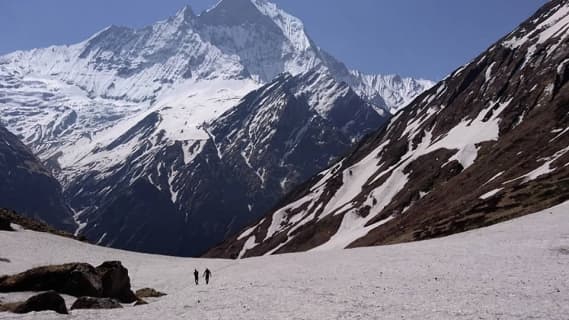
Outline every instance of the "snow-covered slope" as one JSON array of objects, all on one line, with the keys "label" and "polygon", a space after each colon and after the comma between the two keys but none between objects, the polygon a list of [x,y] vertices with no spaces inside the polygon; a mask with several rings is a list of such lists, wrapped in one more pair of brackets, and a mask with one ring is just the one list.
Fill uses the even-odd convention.
[{"label": "snow-covered slope", "polygon": [[211,252],[213,256],[247,256],[307,250],[321,250],[372,245],[417,240],[449,234],[491,224],[552,206],[568,199],[569,157],[569,65],[569,3],[565,1],[550,1],[517,29],[478,57],[420,96],[390,120],[389,124],[359,144],[353,152],[294,191],[268,216]]},{"label": "snow-covered slope", "polygon": [[[264,0],[224,0],[198,16],[187,6],[172,17],[141,29],[111,26],[78,44],[16,52],[0,58],[0,115],[7,128],[17,134],[54,173],[63,185],[66,197],[75,211],[80,227],[78,231],[103,244],[132,249],[184,254],[194,253],[242,227],[242,223],[254,219],[294,185],[326,167],[330,161],[348,150],[348,145],[384,122],[389,107],[401,106],[405,101],[397,98],[419,93],[420,87],[414,93],[394,83],[384,86],[359,80],[341,63],[317,47],[307,34],[301,21]],[[271,83],[291,76],[297,87],[287,91],[286,102],[293,97],[302,102],[306,117],[290,124],[280,142],[244,135],[242,144],[224,157],[216,144],[228,125],[242,133],[248,131],[247,113],[230,119],[243,125],[239,129],[219,117],[242,103],[242,99],[251,92],[277,90]],[[276,160],[277,154],[285,156],[280,163],[285,170],[265,170],[274,164],[249,163],[247,170],[280,183],[258,188],[241,180],[236,169],[250,150],[238,148],[254,146],[260,152]],[[315,163],[298,150],[295,139],[300,139],[306,148],[322,151]],[[196,224],[193,228],[209,230],[210,238],[199,232],[191,242],[185,236],[189,224]],[[196,211],[214,221],[216,214],[222,222],[210,224],[195,218]],[[322,129],[330,135],[303,135]],[[260,124],[269,132],[277,130],[268,124]],[[368,102],[355,95],[365,91]],[[288,140],[291,132],[298,132],[297,138]],[[235,190],[249,190],[248,197]],[[195,249],[188,249],[189,243],[197,244]],[[337,143],[334,148],[318,147]],[[285,144],[285,148],[270,149]]]},{"label": "snow-covered slope", "polygon": [[[0,274],[11,274],[36,266],[80,261],[97,265],[107,260],[120,260],[128,269],[134,289],[152,287],[169,294],[142,306],[111,310],[74,310],[70,316],[74,319],[256,319],[484,319],[564,319],[569,312],[569,275],[568,202],[548,210],[490,227],[440,239],[398,245],[326,252],[314,252],[235,260],[188,259],[140,254],[99,247],[47,234],[28,231],[0,232],[1,251]],[[191,274],[195,267],[201,272],[207,267],[214,273],[210,286],[192,284]],[[51,311],[26,315],[0,314],[1,319],[62,319]],[[0,301],[9,302],[30,295],[25,294],[0,294]]]}]

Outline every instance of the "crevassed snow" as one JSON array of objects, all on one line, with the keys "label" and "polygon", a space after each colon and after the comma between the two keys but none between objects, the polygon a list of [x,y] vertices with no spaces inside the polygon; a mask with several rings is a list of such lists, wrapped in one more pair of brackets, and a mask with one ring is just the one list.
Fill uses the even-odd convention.
[{"label": "crevassed snow", "polygon": [[[151,287],[169,294],[146,305],[113,310],[73,310],[68,318],[80,320],[93,319],[229,319],[233,320],[282,319],[473,319],[564,319],[569,312],[569,261],[567,253],[569,246],[568,202],[538,213],[489,227],[438,239],[390,246],[281,255],[240,260],[202,259],[189,259],[142,254],[99,247],[47,234],[28,231],[0,232],[1,256],[11,262],[0,261],[0,274],[11,274],[40,265],[82,261],[97,265],[106,260],[120,260],[128,268],[134,289]],[[0,313],[2,319],[34,319],[57,320],[63,317],[52,312],[42,312],[22,315]],[[207,267],[214,273],[210,285],[194,286],[191,274],[196,267],[201,273]],[[0,294],[2,301],[13,301],[22,295]]]}]

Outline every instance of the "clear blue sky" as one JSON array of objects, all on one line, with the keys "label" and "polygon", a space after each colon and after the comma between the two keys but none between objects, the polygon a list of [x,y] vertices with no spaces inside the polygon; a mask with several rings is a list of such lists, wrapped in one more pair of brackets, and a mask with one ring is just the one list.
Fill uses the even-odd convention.
[{"label": "clear blue sky", "polygon": [[[457,67],[467,62],[536,11],[547,0],[288,0],[273,0],[281,7],[304,21],[308,32],[317,44],[351,67],[367,72],[391,73],[439,80]],[[54,44],[70,44],[78,42],[110,24],[134,27],[141,27],[172,15],[185,4],[189,4],[198,13],[214,5],[218,0],[9,0],[0,0],[0,55],[14,50],[48,46]]]}]

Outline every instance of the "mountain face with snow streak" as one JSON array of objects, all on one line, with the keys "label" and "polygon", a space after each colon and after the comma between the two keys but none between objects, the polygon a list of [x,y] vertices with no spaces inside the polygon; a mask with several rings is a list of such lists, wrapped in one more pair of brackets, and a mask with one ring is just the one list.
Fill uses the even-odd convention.
[{"label": "mountain face with snow streak", "polygon": [[[94,171],[72,181],[66,188],[66,195],[81,207],[81,217],[89,217],[90,222],[80,230],[86,236],[111,246],[141,251],[188,255],[197,255],[256,220],[290,189],[334,160],[336,156],[345,153],[360,136],[383,124],[385,120],[372,107],[353,92],[347,85],[338,83],[330,76],[315,72],[294,77],[286,74],[247,95],[233,108],[204,126],[203,130],[209,135],[209,139],[170,145],[160,142],[160,114],[154,113],[141,120],[125,134],[119,137],[100,152],[107,152],[136,140],[132,154],[122,163],[104,174]],[[330,88],[333,94],[313,88]],[[345,112],[350,112],[350,120],[346,121]],[[321,104],[319,98],[328,99]]]},{"label": "mountain face with snow streak", "polygon": [[380,130],[363,141],[348,155],[289,194],[279,207],[257,223],[208,253],[212,256],[242,257],[310,250],[323,250],[396,243],[437,237],[492,224],[552,207],[569,199],[569,13],[568,1],[549,1],[532,17],[475,59],[417,98]]},{"label": "mountain face with snow streak", "polygon": [[[404,103],[392,98],[411,94],[395,84],[376,86],[360,80],[344,65],[316,46],[306,33],[301,21],[264,0],[225,0],[198,16],[187,6],[172,17],[141,29],[111,26],[78,44],[17,52],[0,57],[0,113],[7,126],[52,170],[63,186],[65,197],[74,211],[79,233],[100,244],[135,250],[194,256],[255,220],[296,184],[326,167],[336,158],[349,150],[350,145],[386,121],[389,109]],[[254,99],[255,95],[264,95],[268,100]],[[379,89],[384,90],[378,95],[368,93]],[[368,90],[363,100],[362,89]],[[291,109],[303,116],[293,115]]]},{"label": "mountain face with snow streak", "polygon": [[73,219],[72,212],[65,203],[61,186],[58,182],[24,144],[14,135],[0,125],[0,182],[0,206],[16,209],[29,216],[35,217],[64,230],[72,230],[76,227]]}]

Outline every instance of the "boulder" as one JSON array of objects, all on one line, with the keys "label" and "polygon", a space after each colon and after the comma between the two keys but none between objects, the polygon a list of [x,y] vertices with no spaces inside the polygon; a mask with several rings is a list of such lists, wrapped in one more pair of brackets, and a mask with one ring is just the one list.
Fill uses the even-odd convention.
[{"label": "boulder", "polygon": [[52,291],[47,292],[43,293],[33,296],[28,299],[23,303],[16,306],[12,311],[15,313],[27,313],[36,311],[45,311],[49,310],[54,311],[61,314],[68,314],[64,299],[56,292]]},{"label": "boulder", "polygon": [[94,267],[88,264],[82,263],[69,263],[69,264],[46,266],[31,269],[15,275],[0,277],[0,292],[33,291],[45,291],[52,290],[57,292],[74,296],[101,296],[102,292],[102,285],[100,277]]},{"label": "boulder", "polygon": [[103,289],[102,296],[118,299],[120,302],[127,303],[135,302],[137,299],[136,295],[132,292],[128,270],[118,261],[108,261],[110,262],[105,262],[96,268],[97,273],[99,274],[103,285]]},{"label": "boulder", "polygon": [[122,308],[122,306],[117,300],[110,298],[83,297],[80,297],[75,301],[71,307],[71,310],[78,309],[111,309]]},{"label": "boulder", "polygon": [[152,288],[144,288],[136,291],[136,296],[139,298],[155,298],[165,296],[166,294],[156,290]]},{"label": "boulder", "polygon": [[89,296],[92,297],[104,297],[113,298],[125,303],[130,303],[135,302],[137,298],[131,289],[130,280],[127,269],[118,261],[112,261],[110,262],[105,262],[96,268],[86,263],[72,263],[60,265],[45,266],[32,269],[19,274],[0,277],[0,292],[35,291],[45,291],[52,290],[77,297]]},{"label": "boulder", "polygon": [[14,231],[9,220],[5,218],[0,216],[0,231]]},{"label": "boulder", "polygon": [[14,309],[22,303],[23,302],[18,302],[20,303],[4,303],[6,304],[0,303],[0,312],[13,312]]}]

